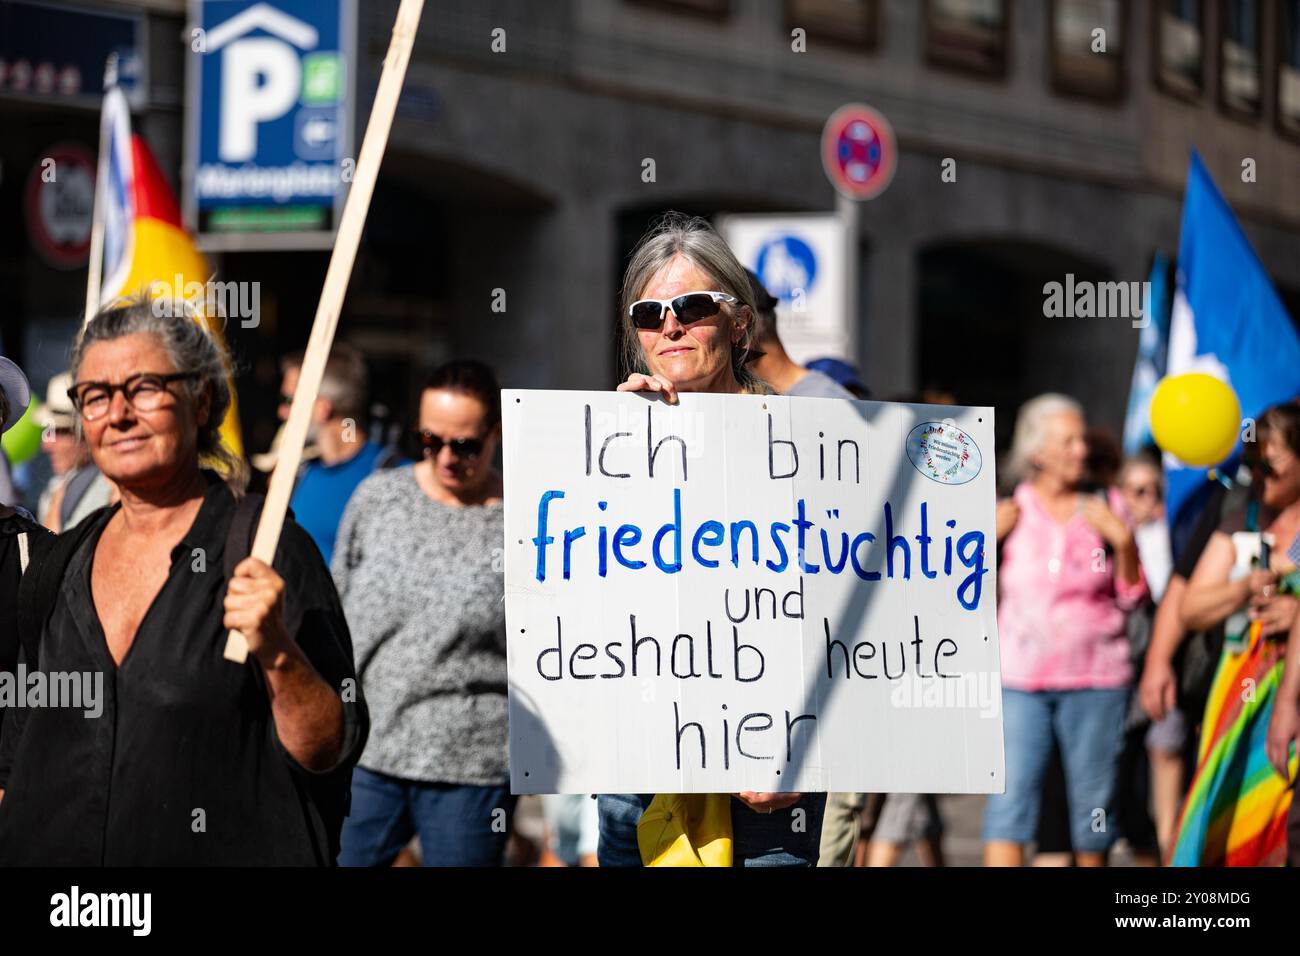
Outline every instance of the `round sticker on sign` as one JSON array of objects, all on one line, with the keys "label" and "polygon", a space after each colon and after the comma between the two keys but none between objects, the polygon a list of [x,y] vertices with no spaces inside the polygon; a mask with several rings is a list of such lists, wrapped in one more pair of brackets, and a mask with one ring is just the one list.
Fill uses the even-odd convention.
[{"label": "round sticker on sign", "polygon": [[982,458],[979,448],[971,437],[951,421],[929,421],[917,425],[908,436],[906,446],[908,456],[914,466],[920,473],[934,481],[950,485],[964,484],[975,478],[982,470]]}]

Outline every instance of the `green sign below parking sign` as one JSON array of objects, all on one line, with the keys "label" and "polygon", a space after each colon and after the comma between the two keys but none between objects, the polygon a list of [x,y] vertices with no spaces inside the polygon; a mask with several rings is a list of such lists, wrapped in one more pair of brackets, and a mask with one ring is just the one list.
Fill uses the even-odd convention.
[{"label": "green sign below parking sign", "polygon": [[341,99],[343,83],[343,66],[341,58],[337,53],[329,52],[307,54],[303,59],[303,77],[301,101],[306,105],[333,104]]}]

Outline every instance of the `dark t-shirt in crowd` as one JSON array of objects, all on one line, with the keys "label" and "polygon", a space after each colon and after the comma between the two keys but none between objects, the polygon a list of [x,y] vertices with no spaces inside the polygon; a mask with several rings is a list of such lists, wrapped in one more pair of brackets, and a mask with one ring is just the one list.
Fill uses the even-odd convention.
[{"label": "dark t-shirt in crowd", "polygon": [[[1173,573],[1189,580],[1210,538],[1216,530],[1230,535],[1235,532],[1245,530],[1248,523],[1248,513],[1251,503],[1249,486],[1235,484],[1231,490],[1216,482],[1213,487],[1186,545],[1176,561]],[[1261,529],[1270,524],[1274,516],[1269,509],[1257,504],[1256,528]]]},{"label": "dark t-shirt in crowd", "polygon": [[1216,481],[1203,507],[1196,524],[1181,552],[1177,556],[1173,573],[1189,580],[1197,563],[1212,534],[1217,528],[1221,520],[1227,495],[1227,489]]},{"label": "dark t-shirt in crowd", "polygon": [[343,756],[337,768],[316,774],[300,766],[282,746],[276,730],[263,673],[255,661],[240,665],[224,659],[223,601],[228,586],[222,559],[236,500],[226,485],[213,481],[190,530],[173,551],[170,574],[143,619],[120,666],[114,665],[91,595],[91,565],[101,532],[116,509],[103,509],[86,520],[96,523],[67,566],[61,590],[40,641],[39,666],[54,687],[54,673],[76,674],[84,687],[79,706],[43,706],[15,711],[20,737],[6,733],[0,761],[0,865],[332,865],[350,789],[351,769],[365,745],[368,715],[357,685],[350,637],[330,574],[310,538],[293,520],[286,520],[273,566],[286,583],[284,610],[287,629],[325,682],[342,693],[345,721]]},{"label": "dark t-shirt in crowd", "polygon": [[[19,637],[17,625],[17,594],[22,574],[21,549],[18,536],[26,533],[29,557],[37,555],[48,542],[53,541],[52,533],[34,521],[15,512],[0,518],[0,673],[14,674],[19,658]],[[0,699],[0,741],[3,741],[6,716],[10,709]]]}]

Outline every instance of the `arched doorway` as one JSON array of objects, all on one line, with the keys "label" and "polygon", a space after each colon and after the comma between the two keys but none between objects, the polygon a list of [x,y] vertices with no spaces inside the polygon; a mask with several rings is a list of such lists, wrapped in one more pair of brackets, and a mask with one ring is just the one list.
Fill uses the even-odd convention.
[{"label": "arched doorway", "polygon": [[1082,288],[1084,283],[1103,283],[1113,278],[1103,265],[1056,246],[1025,240],[970,240],[931,244],[918,253],[918,306],[919,344],[916,379],[924,389],[947,391],[961,404],[995,406],[998,450],[1009,447],[1016,411],[1025,400],[1048,390],[1072,395],[1085,405],[1090,423],[1121,431],[1137,336],[1130,316],[1050,316],[1045,308],[1047,283]]}]

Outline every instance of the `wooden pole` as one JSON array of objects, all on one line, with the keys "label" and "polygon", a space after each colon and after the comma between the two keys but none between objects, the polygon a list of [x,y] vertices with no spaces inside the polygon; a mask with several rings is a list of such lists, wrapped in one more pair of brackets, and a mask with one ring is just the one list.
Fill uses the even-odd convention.
[{"label": "wooden pole", "polygon": [[[341,220],[286,426],[254,540],[251,555],[270,565],[273,561],[305,443],[313,407],[318,394],[368,210],[406,72],[423,6],[423,0],[401,0],[392,36]],[[240,631],[229,632],[223,657],[241,663],[247,659],[247,643]]]}]

